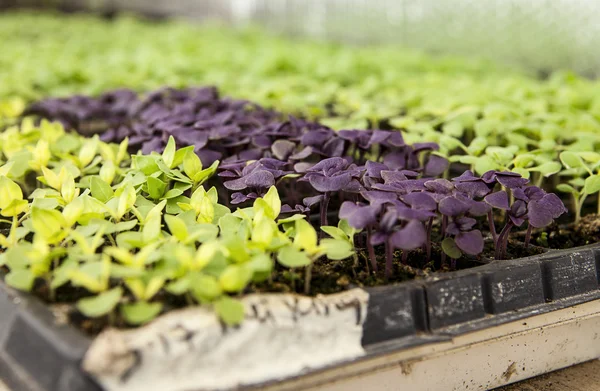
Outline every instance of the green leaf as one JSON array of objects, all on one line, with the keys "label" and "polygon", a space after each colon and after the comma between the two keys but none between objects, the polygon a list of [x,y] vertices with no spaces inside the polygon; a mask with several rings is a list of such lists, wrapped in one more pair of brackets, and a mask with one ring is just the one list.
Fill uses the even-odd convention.
[{"label": "green leaf", "polygon": [[173,136],[169,136],[169,138],[166,146],[164,150],[163,149],[162,158],[163,160],[169,168],[174,168],[175,166],[174,164],[173,166],[175,156],[176,148],[175,140],[174,140]]},{"label": "green leaf", "polygon": [[211,177],[213,176],[217,169],[219,164],[219,161],[215,161],[211,166],[199,172],[193,177],[193,181],[198,184],[202,184],[203,183]]},{"label": "green leaf", "polygon": [[317,246],[317,235],[316,231],[312,226],[312,225],[305,220],[297,220],[295,224],[296,232],[294,239],[294,245],[299,248],[308,251],[309,253],[315,251]]},{"label": "green leaf", "polygon": [[323,231],[333,238],[335,239],[348,241],[348,236],[342,229],[332,226],[322,226],[321,229]]},{"label": "green leaf", "polygon": [[163,306],[159,303],[138,302],[136,303],[123,305],[120,307],[121,313],[127,323],[131,325],[139,325],[144,324],[156,318],[161,311]]},{"label": "green leaf", "polygon": [[9,205],[4,208],[0,214],[4,216],[9,217],[17,216],[22,213],[26,211],[29,205],[28,201],[26,200],[13,200]]},{"label": "green leaf", "polygon": [[464,128],[462,124],[457,121],[453,121],[443,125],[442,130],[444,134],[453,137],[459,138],[463,135],[464,131]]},{"label": "green leaf", "polygon": [[560,163],[556,162],[547,162],[535,167],[528,169],[531,171],[536,171],[538,172],[545,177],[548,177],[557,173],[562,169],[562,165]]},{"label": "green leaf", "polygon": [[167,187],[167,184],[161,180],[151,176],[147,178],[147,185],[148,193],[151,198],[156,200],[160,199],[163,195]]},{"label": "green leaf", "polygon": [[173,188],[166,192],[168,193],[164,194],[163,199],[172,199],[181,196],[184,192],[184,191],[178,188]]},{"label": "green leaf", "polygon": [[252,271],[246,267],[242,265],[229,265],[222,273],[219,278],[219,282],[222,289],[227,292],[240,292],[245,288],[252,278]]},{"label": "green leaf", "polygon": [[41,209],[50,209],[48,210],[56,209],[59,205],[58,200],[55,198],[34,198],[32,202],[31,206],[34,207]]},{"label": "green leaf", "polygon": [[514,152],[511,151],[510,148],[505,148],[499,147],[491,146],[487,147],[485,152],[487,156],[489,156],[497,163],[504,165],[509,164],[513,160],[514,156]]},{"label": "green leaf", "polygon": [[29,269],[18,269],[16,270],[12,270],[7,274],[5,278],[5,282],[10,286],[16,289],[23,291],[31,291],[36,277]]},{"label": "green leaf", "polygon": [[585,152],[578,152],[578,155],[584,160],[589,163],[595,164],[600,162],[600,153],[583,151]]},{"label": "green leaf", "polygon": [[135,167],[140,171],[147,176],[148,176],[156,172],[161,171],[156,160],[154,157],[146,155],[147,156],[141,155],[135,155],[132,157]]},{"label": "green leaf", "polygon": [[468,148],[467,149],[470,155],[479,156],[485,150],[488,145],[487,139],[483,137],[475,137],[471,142]]},{"label": "green leaf", "polygon": [[281,202],[276,186],[271,186],[268,191],[263,198],[263,199],[270,207],[274,214],[273,218],[271,219],[275,219],[279,216],[281,208]]},{"label": "green leaf", "polygon": [[250,261],[247,264],[248,268],[252,270],[252,271],[256,273],[260,273],[271,272],[273,268],[273,262],[272,258],[268,255],[263,253],[264,254],[259,254],[252,257]]},{"label": "green leaf", "polygon": [[445,254],[454,259],[458,259],[462,256],[462,252],[461,251],[456,244],[453,238],[445,238],[442,242],[442,248]]},{"label": "green leaf", "polygon": [[568,184],[559,184],[558,186],[557,184],[556,190],[565,193],[569,193],[573,194],[578,195],[579,193],[575,188]]},{"label": "green leaf", "polygon": [[242,219],[235,216],[231,214],[226,214],[219,219],[218,224],[221,231],[233,234],[237,232],[239,228]]},{"label": "green leaf", "polygon": [[31,220],[33,229],[35,233],[47,239],[52,237],[61,231],[65,223],[64,218],[60,212],[56,210],[51,210],[36,208],[31,208]]},{"label": "green leaf", "polygon": [[215,311],[224,323],[230,326],[234,326],[240,324],[244,319],[244,308],[243,304],[239,301],[226,296],[224,296],[216,302],[214,304]]},{"label": "green leaf", "polygon": [[85,298],[79,300],[76,305],[77,309],[86,316],[93,318],[105,315],[111,312],[117,305],[121,299],[123,292],[122,287],[117,287],[93,297]]},{"label": "green leaf", "polygon": [[332,260],[342,260],[348,258],[354,254],[354,248],[350,242],[346,238],[345,240],[335,239],[321,239],[321,245],[324,249],[327,257]]},{"label": "green leaf", "polygon": [[483,157],[476,158],[475,165],[474,163],[474,168],[477,174],[482,175],[486,172],[492,170],[496,170],[500,169],[500,166],[489,156],[481,156]]},{"label": "green leaf", "polygon": [[171,233],[175,237],[180,241],[183,242],[188,238],[188,230],[186,225],[182,219],[176,216],[170,215],[165,215],[164,218]]},{"label": "green leaf", "polygon": [[256,225],[253,229],[251,235],[253,242],[261,246],[262,249],[266,248],[270,245],[277,230],[277,229],[273,221],[266,218],[262,218]]},{"label": "green leaf", "polygon": [[529,170],[529,169],[518,167],[514,167],[509,171],[516,173],[520,175],[524,178],[529,179],[531,174]]},{"label": "green leaf", "polygon": [[360,231],[350,226],[347,219],[341,219],[338,224],[338,228],[342,230],[350,240],[351,241],[353,242],[354,236],[356,233]]},{"label": "green leaf", "polygon": [[307,266],[311,264],[310,258],[303,252],[291,246],[287,246],[278,251],[277,258],[279,263],[286,267],[293,268]]},{"label": "green leaf", "polygon": [[185,173],[190,179],[194,179],[194,178],[202,169],[202,164],[199,158],[193,150],[189,150],[185,155],[183,159],[183,168]]},{"label": "green leaf", "polygon": [[191,145],[177,150],[175,153],[173,161],[171,167],[172,168],[176,167],[182,164],[184,160],[185,156],[189,151],[193,152],[195,147],[194,145]]},{"label": "green leaf", "polygon": [[573,152],[569,151],[563,151],[559,156],[561,161],[565,167],[570,168],[576,168],[583,167],[584,164],[580,156],[579,156]]},{"label": "green leaf", "polygon": [[585,194],[594,194],[600,191],[600,175],[594,175],[587,177],[585,181],[584,190]]},{"label": "green leaf", "polygon": [[165,290],[172,294],[177,295],[181,295],[185,293],[190,289],[191,281],[188,275],[172,282],[165,286]]},{"label": "green leaf", "polygon": [[5,208],[10,205],[12,201],[17,200],[23,200],[23,194],[21,189],[18,184],[13,181],[5,176],[0,176],[0,210]]},{"label": "green leaf", "polygon": [[192,294],[198,302],[211,301],[218,297],[222,294],[222,290],[220,285],[217,279],[213,276],[202,274],[194,277],[191,286],[191,292]]},{"label": "green leaf", "polygon": [[528,167],[531,163],[535,161],[536,156],[533,154],[527,153],[517,155],[513,161],[514,166],[517,167],[524,168]]},{"label": "green leaf", "polygon": [[439,142],[442,147],[449,151],[452,151],[460,147],[464,146],[459,140],[453,137],[445,135],[441,135],[440,137],[440,141]]},{"label": "green leaf", "polygon": [[98,176],[93,176],[91,179],[91,195],[95,198],[104,203],[105,203],[109,200],[114,196],[114,192],[109,184],[105,182]]}]

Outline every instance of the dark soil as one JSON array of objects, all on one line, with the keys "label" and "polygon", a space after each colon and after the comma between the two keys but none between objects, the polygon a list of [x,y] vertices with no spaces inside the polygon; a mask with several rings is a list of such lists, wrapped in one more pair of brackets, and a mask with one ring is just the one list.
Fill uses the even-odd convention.
[{"label": "dark soil", "polygon": [[[543,247],[554,249],[564,249],[587,245],[600,242],[600,216],[596,214],[592,214],[584,216],[578,224],[570,223],[561,225],[555,224],[544,229],[533,231],[531,238],[531,243]],[[515,233],[516,238],[522,239],[526,236],[524,232]]]}]

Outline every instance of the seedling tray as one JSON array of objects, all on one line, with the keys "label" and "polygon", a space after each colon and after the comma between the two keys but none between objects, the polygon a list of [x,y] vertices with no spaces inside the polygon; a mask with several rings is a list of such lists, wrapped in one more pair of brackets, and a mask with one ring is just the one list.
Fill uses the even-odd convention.
[{"label": "seedling tray", "polygon": [[[567,250],[551,251],[544,254],[510,261],[495,261],[486,265],[466,270],[443,274],[435,274],[425,279],[388,286],[366,289],[368,300],[365,316],[358,314],[358,319],[363,319],[361,343],[365,351],[365,355],[305,371],[286,379],[275,379],[259,384],[239,384],[245,388],[274,387],[284,389],[305,389],[307,385],[298,380],[325,371],[340,369],[349,364],[356,365],[388,355],[456,340],[518,321],[526,326],[529,318],[583,304],[600,298],[600,245],[596,244]],[[67,391],[104,389],[82,369],[82,361],[92,342],[92,338],[86,336],[65,321],[59,307],[48,307],[36,298],[13,290],[2,283],[0,287],[0,376],[13,391],[28,390],[54,390]],[[130,374],[118,388],[129,389],[128,381],[133,382],[130,388],[135,389],[135,374]],[[560,365],[567,366],[591,357],[573,357]],[[411,372],[407,369],[387,376],[409,376]],[[502,383],[508,383],[519,378],[507,375]],[[202,384],[198,384],[197,389],[204,389]],[[556,368],[548,365],[548,371]]]}]

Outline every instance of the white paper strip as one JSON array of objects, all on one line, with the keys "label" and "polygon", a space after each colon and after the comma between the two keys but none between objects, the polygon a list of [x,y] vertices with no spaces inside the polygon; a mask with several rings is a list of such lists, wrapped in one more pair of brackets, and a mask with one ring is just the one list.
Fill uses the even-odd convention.
[{"label": "white paper strip", "polygon": [[341,293],[312,298],[288,294],[247,295],[243,300],[247,317],[238,328],[225,327],[211,310],[200,307],[178,310],[165,315],[145,326],[132,330],[106,330],[95,339],[84,359],[83,368],[92,375],[108,390],[147,391],[211,390],[232,388],[241,385],[254,384],[300,374],[308,369],[312,369],[365,355],[361,343],[363,322],[366,316],[368,293],[360,288]]}]

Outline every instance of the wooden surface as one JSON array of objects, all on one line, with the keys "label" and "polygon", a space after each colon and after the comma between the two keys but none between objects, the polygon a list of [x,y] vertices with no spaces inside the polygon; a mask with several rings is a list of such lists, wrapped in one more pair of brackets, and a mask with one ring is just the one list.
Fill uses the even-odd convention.
[{"label": "wooden surface", "polygon": [[600,391],[600,359],[592,361],[544,375],[518,383],[508,386],[499,388],[493,391]]}]

